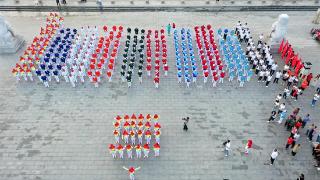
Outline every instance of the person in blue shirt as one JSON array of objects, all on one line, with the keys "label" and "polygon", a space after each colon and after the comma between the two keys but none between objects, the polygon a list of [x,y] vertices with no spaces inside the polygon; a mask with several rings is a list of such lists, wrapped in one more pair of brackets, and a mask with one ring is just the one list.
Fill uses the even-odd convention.
[{"label": "person in blue shirt", "polygon": [[178,71],[177,75],[178,79],[178,83],[181,83],[182,77],[182,72],[180,71]]},{"label": "person in blue shirt", "polygon": [[243,74],[240,78],[240,83],[239,87],[243,87],[245,82],[247,79],[248,78],[244,75]]},{"label": "person in blue shirt", "polygon": [[57,69],[55,69],[54,71],[53,69],[53,74],[57,83],[59,83],[59,76],[58,78],[59,73]]},{"label": "person in blue shirt", "polygon": [[44,75],[42,75],[41,78],[42,82],[44,83],[45,87],[49,87],[48,80],[47,82],[47,77]]},{"label": "person in blue shirt", "polygon": [[193,77],[193,83],[196,83],[197,78],[198,74],[198,72],[197,71],[193,71],[192,75]]}]

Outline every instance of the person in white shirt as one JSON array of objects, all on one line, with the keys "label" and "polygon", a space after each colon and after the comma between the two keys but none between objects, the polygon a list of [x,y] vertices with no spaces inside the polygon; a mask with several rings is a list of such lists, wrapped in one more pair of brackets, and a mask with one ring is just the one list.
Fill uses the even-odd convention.
[{"label": "person in white shirt", "polygon": [[280,70],[276,72],[274,81],[273,82],[273,83],[277,83],[278,85],[278,80],[280,79],[282,74]]},{"label": "person in white shirt", "polygon": [[263,79],[263,78],[265,74],[265,71],[261,70],[259,73],[258,83],[259,82]]},{"label": "person in white shirt", "polygon": [[272,76],[270,75],[268,75],[266,81],[266,86],[267,88],[272,78]]},{"label": "person in white shirt", "polygon": [[286,107],[285,104],[286,103],[284,103],[280,104],[280,105],[277,113],[280,114],[284,111]]},{"label": "person in white shirt", "polygon": [[224,152],[226,157],[231,153],[228,151],[231,151],[231,144],[230,140],[228,140],[223,143],[224,145]]},{"label": "person in white shirt", "polygon": [[277,62],[275,62],[275,63],[271,65],[271,70],[270,74],[273,75],[278,67]]},{"label": "person in white shirt", "polygon": [[319,93],[316,93],[316,95],[315,93],[311,103],[312,107],[314,107],[316,102],[318,101],[320,96],[319,97]]},{"label": "person in white shirt", "polygon": [[277,150],[278,149],[274,149],[270,156],[271,156],[271,160],[270,158],[271,162],[270,165],[274,165],[273,164],[275,160],[278,156],[279,154]]}]

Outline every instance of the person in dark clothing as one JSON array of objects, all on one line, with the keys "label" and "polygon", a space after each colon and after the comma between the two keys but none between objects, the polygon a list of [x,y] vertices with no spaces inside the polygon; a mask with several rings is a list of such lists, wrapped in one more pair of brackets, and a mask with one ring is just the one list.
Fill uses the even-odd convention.
[{"label": "person in dark clothing", "polygon": [[188,127],[187,124],[189,121],[189,117],[185,117],[187,118],[182,118],[182,119],[184,122],[183,130],[186,131],[188,131]]},{"label": "person in dark clothing", "polygon": [[56,1],[58,7],[61,6],[60,2],[61,1],[57,0]]}]

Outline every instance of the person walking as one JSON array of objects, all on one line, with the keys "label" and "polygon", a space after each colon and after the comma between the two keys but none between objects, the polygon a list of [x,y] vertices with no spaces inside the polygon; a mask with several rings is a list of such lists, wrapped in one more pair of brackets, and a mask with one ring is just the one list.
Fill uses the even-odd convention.
[{"label": "person walking", "polygon": [[311,142],[316,131],[317,127],[316,125],[315,127],[310,130],[308,134],[308,138],[310,142]]},{"label": "person walking", "polygon": [[302,127],[303,129],[306,125],[311,119],[310,118],[310,114],[307,114],[303,119],[302,123]]},{"label": "person walking", "polygon": [[294,138],[290,136],[287,140],[287,143],[285,147],[287,150],[291,144],[292,146],[292,144],[294,140],[292,139]]},{"label": "person walking", "polygon": [[56,0],[57,7],[59,8],[61,6],[60,1],[61,0]]},{"label": "person walking", "polygon": [[228,140],[223,143],[224,147],[224,151],[225,157],[229,156],[231,149],[231,142],[232,141]]},{"label": "person walking", "polygon": [[312,107],[314,107],[316,102],[319,100],[320,96],[319,95],[320,93],[316,93],[316,95],[315,93],[311,103]]},{"label": "person walking", "polygon": [[275,120],[276,116],[276,112],[274,109],[271,113],[271,115],[268,121],[266,122],[270,123],[270,122]]},{"label": "person walking", "polygon": [[300,144],[296,144],[293,148],[291,153],[293,157],[294,155],[295,157],[296,153],[300,150],[301,145]]},{"label": "person walking", "polygon": [[271,159],[270,165],[273,165],[275,160],[276,160],[277,156],[278,158],[279,152],[278,153],[277,149],[274,149],[271,154],[270,157],[270,161]]}]

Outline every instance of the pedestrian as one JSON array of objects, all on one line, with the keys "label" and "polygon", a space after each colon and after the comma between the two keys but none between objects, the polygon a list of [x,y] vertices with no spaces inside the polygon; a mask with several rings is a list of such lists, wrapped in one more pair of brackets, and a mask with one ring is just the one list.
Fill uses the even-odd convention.
[{"label": "pedestrian", "polygon": [[148,157],[150,150],[148,143],[147,145],[146,143],[143,147],[144,158],[148,158]]},{"label": "pedestrian", "polygon": [[312,107],[314,107],[316,102],[318,101],[320,96],[319,95],[320,93],[316,93],[316,95],[315,93],[311,103]]},{"label": "pedestrian", "polygon": [[61,5],[59,0],[56,0],[56,3],[59,8]]},{"label": "pedestrian", "polygon": [[298,132],[296,132],[293,137],[293,144],[292,142],[291,148],[293,148],[296,144],[298,141],[300,137],[300,133]]},{"label": "pedestrian", "polygon": [[300,146],[302,146],[300,144],[296,144],[293,148],[291,153],[293,157],[294,156],[295,156],[298,151],[300,150]]},{"label": "pedestrian", "polygon": [[67,4],[66,0],[62,0],[62,4],[66,5]]},{"label": "pedestrian", "polygon": [[302,124],[302,128],[304,128],[307,123],[311,120],[310,118],[310,114],[307,114],[303,119]]},{"label": "pedestrian", "polygon": [[119,156],[122,160],[123,158],[123,150],[126,148],[124,147],[120,144],[118,144],[117,149],[118,154],[119,152]]},{"label": "pedestrian", "polygon": [[282,74],[280,70],[277,72],[276,72],[274,81],[273,82],[273,83],[277,83],[278,85],[278,80],[280,79]]},{"label": "pedestrian", "polygon": [[109,150],[112,155],[113,158],[116,158],[116,150],[114,145],[112,144],[109,145]]},{"label": "pedestrian", "polygon": [[271,160],[270,165],[273,165],[274,164],[274,160],[275,161],[279,154],[277,150],[278,149],[274,149],[270,156],[271,156],[270,159]]},{"label": "pedestrian", "polygon": [[132,159],[133,158],[132,155],[132,146],[129,144],[127,144],[126,147],[128,158]]},{"label": "pedestrian", "polygon": [[270,122],[275,120],[276,116],[276,112],[274,109],[271,113],[271,115],[268,121],[266,122],[270,123]]},{"label": "pedestrian", "polygon": [[310,142],[311,142],[316,131],[317,127],[316,125],[315,127],[310,130],[308,134],[308,138]]},{"label": "pedestrian", "polygon": [[267,77],[266,82],[266,87],[268,87],[268,86],[271,81],[272,77],[273,76],[269,74]]},{"label": "pedestrian", "polygon": [[159,143],[155,143],[153,147],[154,149],[155,157],[158,157],[160,154],[160,144]]},{"label": "pedestrian", "polygon": [[295,108],[292,115],[295,117],[297,116],[300,110],[300,108],[296,108],[296,110]]},{"label": "pedestrian", "polygon": [[141,158],[141,145],[139,144],[135,146],[136,154],[137,158]]},{"label": "pedestrian", "polygon": [[123,169],[127,170],[128,171],[130,180],[134,180],[135,179],[134,176],[135,171],[139,170],[140,168],[141,167],[133,168],[135,167],[130,167],[129,169],[124,166],[123,165]]},{"label": "pedestrian", "polygon": [[185,117],[187,118],[182,118],[182,119],[184,122],[183,129],[184,131],[188,131],[188,127],[187,124],[189,121],[189,117]]},{"label": "pedestrian", "polygon": [[289,90],[286,86],[283,92],[283,98],[286,99],[289,93]]},{"label": "pedestrian", "polygon": [[224,151],[225,157],[229,156],[231,149],[231,144],[230,140],[228,140],[223,143],[224,147]]},{"label": "pedestrian", "polygon": [[166,26],[167,29],[167,33],[169,37],[171,33],[171,24],[170,23]]},{"label": "pedestrian", "polygon": [[285,103],[281,103],[283,104],[280,104],[277,114],[281,114],[286,108]]},{"label": "pedestrian", "polygon": [[253,147],[252,146],[253,143],[251,139],[249,139],[245,147],[245,154],[248,155],[249,154],[249,150]]},{"label": "pedestrian", "polygon": [[304,174],[302,172],[299,177],[298,176],[297,180],[304,180]]},{"label": "pedestrian", "polygon": [[286,118],[287,110],[283,110],[280,115],[280,117],[278,122],[280,125],[285,118]]},{"label": "pedestrian", "polygon": [[288,137],[287,142],[285,148],[288,149],[291,144],[292,146],[293,141],[293,137],[289,136],[291,137]]}]

